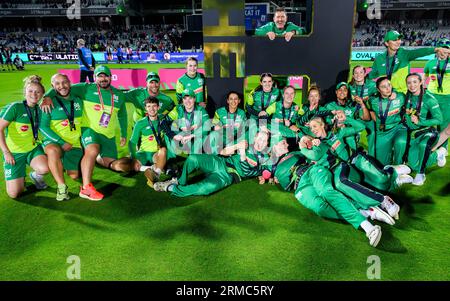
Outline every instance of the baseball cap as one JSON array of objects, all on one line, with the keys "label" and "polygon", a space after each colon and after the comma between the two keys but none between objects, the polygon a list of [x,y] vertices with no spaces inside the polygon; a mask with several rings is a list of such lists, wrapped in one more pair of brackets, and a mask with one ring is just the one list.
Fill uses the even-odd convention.
[{"label": "baseball cap", "polygon": [[386,42],[391,41],[395,41],[403,38],[403,35],[398,32],[399,31],[392,30],[388,32],[387,32],[384,38],[385,43]]},{"label": "baseball cap", "polygon": [[450,48],[450,40],[446,38],[443,38],[439,40],[437,44],[437,48],[438,47]]},{"label": "baseball cap", "polygon": [[182,92],[182,98],[184,98],[186,96],[195,97],[195,95],[194,91],[186,89]]},{"label": "baseball cap", "polygon": [[347,86],[345,87],[349,88],[348,84],[345,82],[341,82],[336,85],[336,90],[340,89],[342,86]]},{"label": "baseball cap", "polygon": [[147,82],[152,81],[157,81],[158,83],[160,82],[160,78],[158,74],[155,72],[149,72],[147,75],[146,80]]},{"label": "baseball cap", "polygon": [[95,68],[94,72],[95,76],[97,76],[102,73],[103,73],[110,77],[111,76],[111,72],[109,68],[108,67],[103,65],[99,65],[99,66]]}]

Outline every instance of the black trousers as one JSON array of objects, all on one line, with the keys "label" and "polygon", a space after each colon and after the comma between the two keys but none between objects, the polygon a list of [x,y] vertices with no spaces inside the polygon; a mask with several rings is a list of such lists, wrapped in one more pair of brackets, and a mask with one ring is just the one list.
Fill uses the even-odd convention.
[{"label": "black trousers", "polygon": [[93,83],[94,81],[94,77],[93,79],[94,72],[89,70],[90,71],[85,70],[81,70],[80,75],[80,83],[85,82],[86,82],[86,77],[90,78],[89,79],[89,82]]}]

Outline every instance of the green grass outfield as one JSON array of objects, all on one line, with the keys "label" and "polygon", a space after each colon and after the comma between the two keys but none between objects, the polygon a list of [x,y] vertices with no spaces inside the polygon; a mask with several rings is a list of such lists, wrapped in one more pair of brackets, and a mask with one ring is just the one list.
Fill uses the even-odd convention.
[{"label": "green grass outfield", "polygon": [[[50,187],[44,191],[34,192],[27,177],[28,192],[18,200],[11,200],[6,195],[4,181],[0,185],[0,280],[67,280],[66,272],[70,265],[66,261],[70,255],[78,255],[81,261],[81,280],[367,280],[368,257],[375,254],[381,259],[381,280],[450,280],[450,167],[431,169],[423,187],[405,186],[392,197],[402,205],[400,219],[394,227],[382,224],[383,236],[378,248],[373,249],[362,231],[356,231],[347,223],[324,220],[301,206],[291,193],[281,192],[279,188],[269,185],[261,186],[254,180],[246,181],[208,197],[175,198],[165,193],[156,193],[147,187],[143,175],[126,176],[99,168],[95,169],[93,181],[97,188],[107,195],[102,202],[91,202],[78,197],[79,182],[67,180],[72,196],[69,202],[55,202],[56,186],[50,175],[46,177]],[[27,65],[25,72],[0,72],[0,106],[22,98],[22,78],[28,74],[39,73],[47,84],[57,68],[66,68],[70,65]],[[163,65],[126,65],[121,67],[144,67],[155,70]],[[2,168],[0,178],[4,180]]]}]

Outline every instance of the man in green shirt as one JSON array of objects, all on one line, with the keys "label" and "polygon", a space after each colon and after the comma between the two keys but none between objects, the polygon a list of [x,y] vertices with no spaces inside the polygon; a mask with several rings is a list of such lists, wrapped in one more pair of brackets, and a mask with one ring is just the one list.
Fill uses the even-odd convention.
[{"label": "man in green shirt", "polygon": [[[443,120],[439,125],[439,130],[444,131],[450,123],[450,74],[449,53],[439,52],[436,58],[428,62],[424,69],[425,78],[424,83],[429,78],[430,80],[427,88],[427,92],[434,96],[437,100],[443,116]],[[450,45],[450,39],[441,39],[437,45],[439,47],[449,49]],[[443,145],[447,148],[447,142]]]},{"label": "man in green shirt", "polygon": [[435,53],[449,53],[449,49],[439,47],[433,48],[432,47],[409,50],[400,47],[403,37],[398,31],[391,31],[387,32],[384,38],[384,43],[387,49],[386,52],[379,54],[375,59],[371,71],[368,75],[368,79],[375,79],[379,77],[386,76],[391,82],[394,89],[399,92],[406,93],[407,89],[405,81],[406,76],[410,73],[410,62],[420,57],[426,56]]},{"label": "man in green shirt", "polygon": [[255,30],[255,36],[268,36],[270,40],[274,40],[276,36],[277,37],[284,37],[288,43],[294,35],[302,35],[306,33],[305,29],[299,26],[298,26],[291,22],[287,22],[287,14],[284,8],[277,8],[274,15],[273,22],[270,22],[260,27]]},{"label": "man in green shirt", "polygon": [[56,197],[57,201],[69,200],[68,188],[64,179],[64,168],[71,178],[75,179],[79,177],[79,166],[83,153],[80,142],[81,132],[81,122],[83,110],[83,102],[81,98],[71,95],[71,84],[67,76],[63,74],[54,74],[51,79],[52,86],[56,93],[52,98],[54,105],[54,109],[49,113],[43,113],[40,124],[40,130],[44,137],[43,146],[48,158],[48,166],[58,186]]},{"label": "man in green shirt", "polygon": [[195,100],[197,104],[204,108],[206,107],[206,95],[205,76],[197,71],[198,67],[198,60],[193,57],[189,57],[186,62],[186,73],[177,80],[176,87],[176,92],[178,104],[182,102],[182,94],[184,90],[192,90],[195,94]]},{"label": "man in green shirt", "polygon": [[[118,159],[118,153],[115,139],[117,126],[120,126],[121,137],[120,140],[120,146],[125,146],[127,139],[127,115],[125,103],[125,95],[118,89],[111,86],[111,70],[106,66],[100,65],[95,69],[94,73],[96,77],[95,83],[83,83],[72,85],[71,90],[72,95],[83,99],[82,132],[81,141],[84,148],[84,155],[81,161],[81,168],[83,183],[80,192],[80,197],[95,201],[103,200],[103,194],[97,191],[91,182],[93,170],[95,166],[95,162],[105,167],[115,171],[127,172],[131,170],[131,160],[127,158]],[[46,97],[52,97],[56,95],[55,91],[52,89],[46,93]]]},{"label": "man in green shirt", "polygon": [[141,119],[145,116],[146,108],[145,110],[144,102],[149,96],[156,97],[159,102],[159,107],[158,114],[162,114],[165,115],[172,110],[175,105],[174,101],[168,96],[160,91],[160,79],[159,75],[155,72],[149,72],[146,77],[147,87],[145,88],[138,88],[125,92],[124,93],[126,97],[126,102],[132,103],[135,107],[135,111],[133,114],[133,118],[135,122]]}]

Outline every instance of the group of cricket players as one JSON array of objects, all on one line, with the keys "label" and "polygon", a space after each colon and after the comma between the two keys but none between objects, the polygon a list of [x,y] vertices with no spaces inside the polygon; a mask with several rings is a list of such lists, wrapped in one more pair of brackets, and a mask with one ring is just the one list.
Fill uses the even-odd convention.
[{"label": "group of cricket players", "polygon": [[[401,47],[401,34],[390,30],[385,37],[386,51],[377,56],[369,74],[362,65],[353,67],[350,83],[342,82],[335,85],[336,100],[321,99],[321,92],[318,86],[309,87],[307,98],[301,106],[294,101],[296,89],[289,85],[281,87],[270,73],[260,74],[260,84],[244,100],[240,92],[230,91],[226,96],[226,105],[216,109],[212,119],[206,111],[205,76],[197,71],[198,63],[194,57],[186,60],[186,73],[178,79],[176,86],[176,101],[160,91],[160,77],[154,71],[147,74],[145,87],[123,92],[111,85],[112,73],[107,66],[101,65],[94,68],[95,82],[72,84],[65,74],[54,74],[51,79],[51,89],[46,91],[38,75],[25,78],[24,100],[8,104],[0,111],[0,146],[3,156],[7,195],[16,199],[25,189],[26,165],[31,167],[30,179],[38,189],[47,189],[44,174],[51,173],[57,185],[56,200],[63,201],[70,199],[65,173],[72,179],[81,178],[80,197],[94,201],[102,200],[104,195],[93,186],[92,179],[96,164],[117,172],[144,174],[148,185],[157,192],[170,192],[173,196],[209,195],[232,184],[255,177],[259,183],[278,184],[283,190],[292,192],[300,203],[321,217],[344,220],[365,232],[371,246],[376,247],[381,237],[381,227],[370,222],[376,220],[392,225],[399,217],[400,207],[387,194],[403,184],[424,185],[427,167],[446,165],[447,143],[450,132],[450,69],[448,65],[450,41],[443,38],[436,47],[407,50]],[[436,58],[428,62],[424,70],[425,75],[409,73],[411,60],[435,53]],[[127,137],[128,123],[127,102],[133,110],[132,137]],[[130,150],[127,156],[119,157],[117,144]],[[201,172],[204,176],[195,182],[190,175]],[[365,135],[367,144],[364,148],[360,141]]]}]

